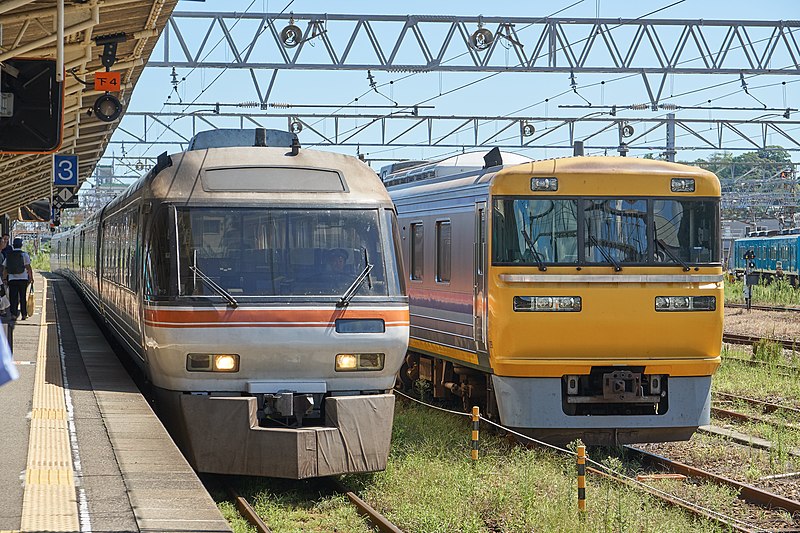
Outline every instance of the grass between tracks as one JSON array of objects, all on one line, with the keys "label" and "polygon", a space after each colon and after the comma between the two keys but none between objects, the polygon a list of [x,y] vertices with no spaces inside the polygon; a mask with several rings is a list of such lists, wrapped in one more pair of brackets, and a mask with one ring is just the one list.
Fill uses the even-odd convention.
[{"label": "grass between tracks", "polygon": [[[752,304],[757,305],[772,305],[796,307],[800,306],[800,290],[792,288],[786,280],[779,280],[771,283],[762,282],[752,288]],[[743,288],[743,280],[737,280],[732,282],[726,280],[724,289],[725,301],[729,303],[745,303],[742,292]]]},{"label": "grass between tracks", "polygon": [[[800,366],[800,354],[783,351],[780,358],[776,357],[771,353],[758,353],[754,354],[752,349],[743,347],[730,348],[724,347],[722,353],[722,364],[713,379],[713,386],[715,391],[751,397],[795,407],[800,409],[800,380],[797,375],[783,373],[783,370],[776,366],[766,365],[762,367],[752,367],[733,360],[726,360],[727,356],[745,359],[754,358],[759,360],[796,366]],[[771,348],[765,348],[766,352],[770,352]]]},{"label": "grass between tracks", "polygon": [[[726,360],[728,356],[747,359],[751,357],[769,362],[798,365],[798,355],[782,351],[779,356],[759,354],[760,349],[771,353],[770,347],[757,346],[755,350],[744,348],[725,348],[722,353],[723,363],[713,379],[713,391],[749,397],[800,409],[800,380],[797,376],[784,374],[782,369],[775,366],[751,367],[730,359]],[[754,481],[762,476],[794,471],[798,465],[798,458],[789,456],[789,449],[800,450],[800,430],[795,428],[800,425],[800,416],[786,411],[778,410],[772,413],[764,413],[758,408],[744,402],[736,401],[730,404],[714,404],[722,408],[759,417],[773,423],[755,422],[740,423],[722,419],[713,421],[717,426],[729,425],[740,432],[767,440],[773,444],[773,448],[758,457],[754,454],[742,458],[747,479]]]},{"label": "grass between tracks", "polygon": [[[481,432],[481,457],[474,466],[469,459],[470,431],[468,419],[433,411],[427,408],[398,401],[394,426],[392,449],[386,471],[372,474],[345,476],[342,481],[404,531],[412,532],[647,531],[715,531],[713,524],[698,520],[645,495],[641,491],[605,481],[589,474],[587,478],[587,514],[579,519],[576,501],[577,483],[573,456],[559,455],[539,449],[523,449],[485,431]],[[317,531],[360,532],[369,530],[341,496],[305,490],[313,483],[279,481],[266,479],[246,479],[239,487],[274,531]],[[231,504],[223,503],[219,505],[228,518],[236,514]],[[246,527],[232,524],[236,532],[251,531]]]}]

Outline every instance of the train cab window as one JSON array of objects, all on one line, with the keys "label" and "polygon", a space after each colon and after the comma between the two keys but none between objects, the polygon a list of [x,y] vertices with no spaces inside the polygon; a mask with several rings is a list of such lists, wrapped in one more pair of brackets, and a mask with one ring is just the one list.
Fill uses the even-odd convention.
[{"label": "train cab window", "polygon": [[145,272],[144,291],[146,296],[153,297],[170,297],[175,295],[176,280],[174,273],[174,223],[172,208],[162,208],[156,212],[151,225],[145,259]]},{"label": "train cab window", "polygon": [[507,264],[535,266],[541,264],[574,264],[578,262],[578,200],[562,199],[496,198],[493,207],[492,242],[492,256],[494,264]]},{"label": "train cab window", "polygon": [[668,263],[720,263],[719,203],[717,201],[682,199],[680,200],[654,200],[653,205],[655,246],[653,248],[653,255],[655,262]]},{"label": "train cab window", "polygon": [[410,244],[411,248],[410,260],[411,280],[422,280],[424,272],[424,229],[423,224],[419,223],[410,224],[411,242]]},{"label": "train cab window", "polygon": [[436,224],[436,282],[448,283],[451,278],[451,225],[450,221],[438,221]]},{"label": "train cab window", "polygon": [[584,225],[584,250],[587,263],[646,263],[648,246],[647,229],[647,203],[645,199],[635,198],[625,198],[623,199],[585,199],[583,203]]},{"label": "train cab window", "polygon": [[387,231],[388,254],[387,265],[394,265],[395,275],[389,274],[389,281],[393,284],[389,294],[407,295],[406,282],[403,266],[402,257],[402,241],[397,217],[395,212],[386,208],[384,211],[384,220]]},{"label": "train cab window", "polygon": [[231,298],[269,296],[342,296],[360,278],[353,297],[387,295],[398,292],[397,284],[386,283],[385,240],[377,209],[197,208],[180,208],[177,212],[179,291],[180,296]]}]

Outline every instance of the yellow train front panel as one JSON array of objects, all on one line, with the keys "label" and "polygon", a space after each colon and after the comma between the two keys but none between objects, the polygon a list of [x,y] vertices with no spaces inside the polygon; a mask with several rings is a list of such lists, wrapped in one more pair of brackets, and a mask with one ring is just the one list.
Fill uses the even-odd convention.
[{"label": "yellow train front panel", "polygon": [[[545,273],[519,274],[510,269],[495,268],[490,277],[488,326],[490,360],[494,374],[503,376],[558,377],[569,374],[588,374],[592,366],[603,365],[622,365],[645,366],[645,372],[678,376],[709,376],[718,368],[721,347],[723,286],[720,269],[708,269],[690,274],[628,268],[616,274],[608,274],[606,269],[584,269],[579,273],[552,268]],[[514,297],[581,298],[581,309],[575,312],[515,310]],[[719,309],[708,310],[664,312],[656,311],[656,297],[712,296],[718,304]]]}]

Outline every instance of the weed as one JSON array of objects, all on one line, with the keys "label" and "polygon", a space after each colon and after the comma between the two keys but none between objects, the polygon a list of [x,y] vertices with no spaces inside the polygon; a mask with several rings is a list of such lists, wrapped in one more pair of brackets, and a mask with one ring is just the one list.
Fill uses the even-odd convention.
[{"label": "weed", "polygon": [[[768,283],[764,280],[752,287],[752,304],[775,305],[796,306],[800,305],[800,292],[792,287],[785,279],[781,279]],[[743,303],[743,280],[737,280],[730,282],[726,281],[724,289],[725,301],[729,303]]]},{"label": "weed", "polygon": [[752,346],[753,354],[753,358],[757,360],[773,364],[783,362],[783,345],[768,339],[761,339]]}]

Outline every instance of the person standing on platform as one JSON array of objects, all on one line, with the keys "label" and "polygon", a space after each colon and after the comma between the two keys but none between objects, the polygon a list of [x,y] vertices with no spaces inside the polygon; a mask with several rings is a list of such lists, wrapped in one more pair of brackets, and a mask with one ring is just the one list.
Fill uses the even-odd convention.
[{"label": "person standing on platform", "polygon": [[12,251],[13,248],[10,244],[10,237],[8,233],[3,233],[0,242],[0,253],[2,253],[2,258],[5,259],[8,252]]},{"label": "person standing on platform", "polygon": [[26,294],[28,285],[33,279],[33,275],[30,256],[22,250],[23,241],[19,238],[14,238],[12,245],[13,249],[8,254],[3,262],[3,278],[9,288],[10,307],[9,312],[23,320],[27,319],[27,301]]}]

